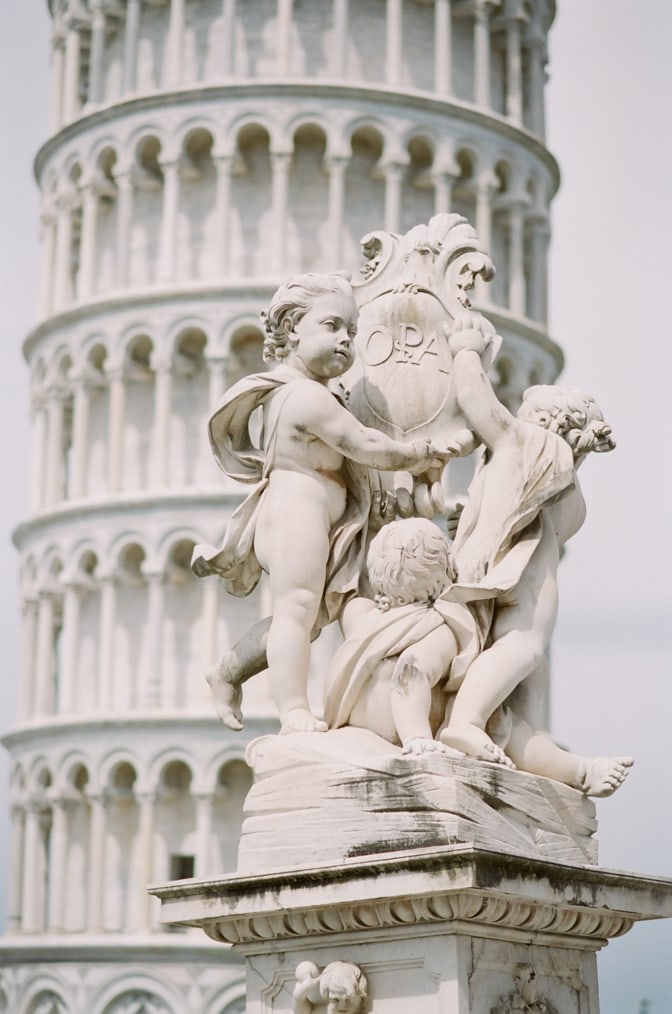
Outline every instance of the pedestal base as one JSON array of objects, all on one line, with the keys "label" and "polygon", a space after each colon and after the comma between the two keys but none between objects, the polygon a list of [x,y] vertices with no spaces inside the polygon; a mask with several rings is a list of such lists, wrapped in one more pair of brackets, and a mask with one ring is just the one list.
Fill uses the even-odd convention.
[{"label": "pedestal base", "polygon": [[[166,922],[200,926],[214,939],[235,944],[247,961],[247,1014],[312,1010],[314,1005],[295,1006],[296,966],[309,960],[321,969],[336,960],[357,964],[368,980],[368,996],[362,1007],[340,1008],[387,1014],[515,1014],[595,1014],[599,1011],[595,954],[610,938],[625,933],[637,920],[672,916],[672,881],[516,856],[460,846],[411,851],[394,856],[345,862],[341,868],[315,867],[250,877],[238,875],[217,880],[183,882],[151,890],[162,899],[162,915]],[[326,1011],[326,1001],[314,1009]]]}]

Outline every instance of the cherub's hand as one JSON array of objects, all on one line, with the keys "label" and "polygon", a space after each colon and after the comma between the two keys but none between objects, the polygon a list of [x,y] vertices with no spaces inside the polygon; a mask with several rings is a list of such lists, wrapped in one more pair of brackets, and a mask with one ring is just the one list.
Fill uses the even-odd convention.
[{"label": "cherub's hand", "polygon": [[455,455],[455,449],[450,447],[440,448],[433,444],[430,439],[413,441],[411,448],[416,461],[408,470],[414,475],[422,475],[426,473],[435,473],[440,475],[442,468],[449,459]]},{"label": "cherub's hand", "polygon": [[448,512],[446,517],[447,531],[448,536],[451,541],[454,541],[461,515],[465,504],[457,502],[453,509]]},{"label": "cherub's hand", "polygon": [[455,319],[452,330],[445,324],[444,329],[448,342],[449,351],[454,358],[460,351],[474,351],[481,357],[491,345],[494,334],[481,316],[470,313],[463,313]]}]

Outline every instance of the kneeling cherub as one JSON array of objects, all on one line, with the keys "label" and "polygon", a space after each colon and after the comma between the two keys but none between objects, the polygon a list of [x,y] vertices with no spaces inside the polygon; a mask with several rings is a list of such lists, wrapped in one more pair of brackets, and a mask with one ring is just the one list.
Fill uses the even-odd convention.
[{"label": "kneeling cherub", "polygon": [[[412,755],[430,751],[459,754],[437,739],[449,719],[454,696],[481,647],[478,625],[468,605],[450,599],[454,573],[448,541],[436,524],[424,519],[407,519],[386,524],[371,542],[367,559],[369,579],[376,600],[357,596],[345,605],[340,622],[346,640],[333,659],[327,678],[325,718],[330,728],[349,725],[368,729]],[[592,796],[608,796],[623,783],[631,763],[629,758],[585,758],[559,748],[547,734],[535,730],[506,705],[491,714],[487,729],[493,745],[492,761],[562,782]]]}]

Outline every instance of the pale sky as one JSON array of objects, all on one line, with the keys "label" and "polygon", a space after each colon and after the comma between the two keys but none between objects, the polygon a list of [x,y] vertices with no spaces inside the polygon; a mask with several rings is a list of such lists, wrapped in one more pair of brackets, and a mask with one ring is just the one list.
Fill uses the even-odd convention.
[{"label": "pale sky", "polygon": [[[672,370],[666,295],[672,283],[672,226],[669,44],[672,37],[672,4],[667,0],[561,0],[551,35],[547,118],[550,148],[559,160],[564,181],[554,203],[551,267],[551,332],[567,354],[563,381],[580,384],[595,397],[614,428],[616,452],[587,461],[580,475],[588,506],[588,522],[570,546],[561,569],[559,619],[553,647],[553,731],[560,741],[585,754],[631,753],[637,760],[627,784],[611,799],[598,802],[600,857],[603,866],[672,877],[672,797],[667,769],[672,709],[672,526],[668,517],[672,488],[669,465],[672,430],[669,411]],[[46,136],[48,101],[48,20],[46,0],[5,0],[0,12],[2,180],[0,191],[5,239],[0,256],[4,368],[0,374],[0,420],[7,482],[0,505],[0,619],[4,658],[0,729],[13,725],[18,650],[17,569],[9,534],[25,513],[29,440],[26,370],[18,348],[35,319],[38,265],[38,201],[31,171],[32,156]],[[626,937],[613,941],[599,959],[602,1014],[638,1014],[640,999],[650,999],[649,1014],[672,1014],[672,922],[637,925]],[[0,813],[6,813],[6,765],[3,757]],[[0,909],[4,911],[5,882],[0,882]],[[0,818],[6,850],[8,820]],[[2,851],[0,870],[8,868]]]}]

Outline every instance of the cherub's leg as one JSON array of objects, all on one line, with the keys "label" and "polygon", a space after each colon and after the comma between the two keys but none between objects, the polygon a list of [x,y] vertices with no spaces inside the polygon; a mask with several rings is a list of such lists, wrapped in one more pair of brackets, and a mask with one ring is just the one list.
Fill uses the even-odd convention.
[{"label": "cherub's leg", "polygon": [[446,674],[457,651],[457,644],[454,636],[447,626],[442,626],[401,653],[397,660],[392,677],[392,687],[390,702],[393,721],[405,753],[420,753],[430,751],[446,752],[445,745],[434,739],[430,718],[432,709],[434,688]]},{"label": "cherub's leg", "polygon": [[553,628],[557,611],[557,587],[553,568],[542,569],[541,562],[516,589],[516,602],[498,610],[493,630],[494,643],[479,656],[470,667],[456,696],[448,726],[441,733],[442,741],[475,757],[492,760],[493,746],[498,753],[497,760],[507,764],[505,756],[492,742],[485,732],[486,723],[498,706],[505,701],[521,681],[540,666]]},{"label": "cherub's leg", "polygon": [[268,500],[264,518],[258,522],[255,549],[258,559],[268,574],[273,607],[273,615],[267,638],[267,654],[272,692],[280,713],[282,732],[326,730],[326,725],[315,718],[310,711],[307,696],[307,681],[310,659],[310,643],[323,593],[329,549],[329,517],[320,502],[301,502],[301,510],[292,510],[292,505]]},{"label": "cherub's leg", "polygon": [[[243,728],[242,717],[242,684],[268,667],[267,654],[267,641],[272,617],[265,617],[248,629],[234,646],[225,653],[217,664],[207,669],[205,675],[212,692],[218,717],[230,728],[237,731]],[[321,630],[316,627],[311,633],[311,643],[319,636]]]},{"label": "cherub's leg", "polygon": [[611,795],[625,780],[633,763],[632,757],[585,758],[563,749],[553,742],[547,734],[535,731],[523,720],[514,716],[513,728],[506,752],[521,770],[553,779],[578,789],[587,795],[601,797]]}]

